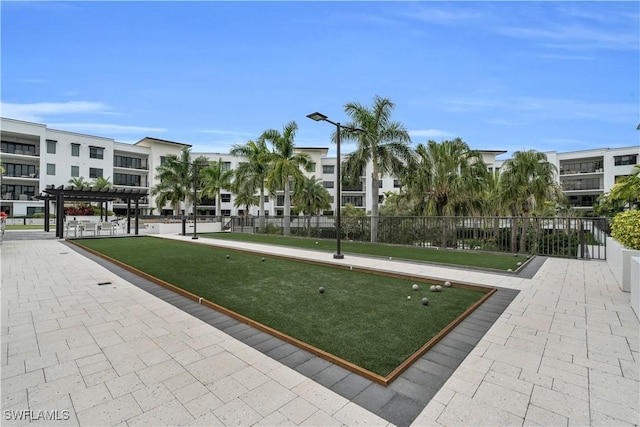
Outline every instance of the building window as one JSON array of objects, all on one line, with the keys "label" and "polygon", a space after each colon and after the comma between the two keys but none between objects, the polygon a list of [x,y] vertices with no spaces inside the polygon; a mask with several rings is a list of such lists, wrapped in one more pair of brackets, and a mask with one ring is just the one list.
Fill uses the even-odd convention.
[{"label": "building window", "polygon": [[325,210],[327,211],[323,211],[323,216],[333,216],[334,214],[334,212],[330,210]]},{"label": "building window", "polygon": [[27,207],[27,216],[32,216],[36,214],[43,213],[44,213],[44,207]]},{"label": "building window", "polygon": [[137,186],[141,186],[141,176],[137,175],[128,174],[114,173],[114,185]]},{"label": "building window", "polygon": [[363,197],[361,196],[342,196],[342,206],[346,206],[345,205],[350,203],[357,207],[360,207],[364,206],[363,201]]},{"label": "building window", "polygon": [[5,141],[1,141],[1,152],[6,153],[36,156],[36,145],[17,143]]},{"label": "building window", "polygon": [[114,166],[117,167],[136,169],[147,169],[146,161],[143,161],[143,159],[131,157],[124,156],[114,155]]},{"label": "building window", "polygon": [[36,178],[36,165],[26,165],[20,164],[4,163],[5,171],[5,176],[12,177],[25,177]]},{"label": "building window", "polygon": [[71,177],[79,177],[79,166],[71,166]]},{"label": "building window", "polygon": [[332,181],[323,181],[323,187],[329,189],[334,188],[334,182]]},{"label": "building window", "polygon": [[231,202],[231,194],[227,193],[222,193],[221,196],[221,202],[226,203]]},{"label": "building window", "polygon": [[98,178],[103,177],[103,169],[99,168],[90,168],[89,177],[92,178]]},{"label": "building window", "polygon": [[382,180],[378,180],[378,188],[383,188],[383,182]]},{"label": "building window", "polygon": [[334,165],[323,165],[323,173],[326,174],[334,174]]},{"label": "building window", "polygon": [[309,165],[309,171],[311,172],[315,172],[317,167],[317,166],[316,162],[310,162]]},{"label": "building window", "polygon": [[[13,200],[24,199],[25,197],[30,198],[35,196],[35,186],[14,185],[10,185],[2,184],[0,191],[1,191],[3,200]],[[23,197],[19,196],[23,195]]]},{"label": "building window", "polygon": [[80,153],[80,144],[71,143],[71,155],[75,157],[79,157]]},{"label": "building window", "polygon": [[[276,206],[284,206],[284,195],[277,195],[276,198]],[[290,194],[289,199],[291,202],[291,196]]]},{"label": "building window", "polygon": [[56,169],[55,166],[57,165],[48,163],[47,166],[47,175],[54,175],[56,174],[55,169]]},{"label": "building window", "polygon": [[221,211],[221,215],[224,216],[231,216],[231,210],[226,209],[222,209]]},{"label": "building window", "polygon": [[47,146],[47,153],[52,154],[56,154],[56,147],[57,141],[53,140],[46,140]]},{"label": "building window", "polygon": [[264,195],[264,203],[269,203],[269,197],[268,195]]},{"label": "building window", "polygon": [[394,183],[393,184],[394,188],[400,188],[402,185],[400,180],[398,179],[394,179]]},{"label": "building window", "polygon": [[224,171],[228,171],[231,170],[231,162],[223,162],[222,166],[222,170]]},{"label": "building window", "polygon": [[634,155],[614,156],[614,165],[616,166],[629,165],[633,165],[637,164],[637,155],[633,154]]},{"label": "building window", "polygon": [[104,148],[100,147],[91,146],[90,149],[90,158],[101,159],[105,158],[104,157]]},{"label": "building window", "polygon": [[378,198],[378,203],[380,204],[384,202],[384,195],[379,195]]},{"label": "building window", "polygon": [[160,165],[164,165],[166,162],[166,156],[160,156]]}]

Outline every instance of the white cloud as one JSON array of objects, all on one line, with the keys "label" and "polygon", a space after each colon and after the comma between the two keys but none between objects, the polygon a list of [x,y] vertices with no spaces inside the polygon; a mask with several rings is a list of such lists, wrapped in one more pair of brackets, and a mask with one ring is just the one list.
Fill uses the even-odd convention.
[{"label": "white cloud", "polygon": [[[587,119],[610,122],[619,122],[634,121],[637,114],[637,105],[630,103],[609,103],[589,102],[577,99],[566,99],[523,97],[507,97],[501,99],[497,98],[489,99],[478,98],[462,99],[452,99],[444,102],[450,106],[445,108],[445,111],[456,112],[464,112],[484,110],[492,110],[492,115],[501,110],[526,114],[527,120],[533,117],[542,118],[569,119]],[[509,121],[518,122],[519,118]]]},{"label": "white cloud", "polygon": [[419,21],[443,25],[466,24],[470,21],[477,21],[483,18],[484,14],[476,10],[468,10],[464,11],[458,7],[454,9],[436,8],[431,5],[425,6],[420,5],[420,6],[413,8],[406,13],[402,13],[401,16]]},{"label": "white cloud", "polygon": [[512,37],[536,40],[548,47],[568,49],[583,50],[597,48],[620,50],[637,50],[640,46],[636,32],[631,31],[625,32],[610,30],[606,31],[587,27],[580,25],[558,25],[554,28],[506,27],[498,29],[499,33]]},{"label": "white cloud", "polygon": [[442,130],[434,129],[424,129],[420,130],[409,130],[408,132],[411,137],[420,138],[429,138],[448,137],[452,137],[456,135],[451,132]]},{"label": "white cloud", "polygon": [[45,102],[24,104],[12,103],[0,103],[1,113],[3,117],[26,121],[37,122],[45,121],[44,117],[52,115],[75,113],[109,113],[109,107],[105,104],[101,102],[70,101],[68,102]]},{"label": "white cloud", "polygon": [[168,131],[164,128],[119,125],[104,123],[52,123],[47,126],[53,128],[57,128],[67,130],[90,132],[117,133],[138,133],[142,134],[149,133],[160,133]]},{"label": "white cloud", "polygon": [[208,130],[202,130],[198,132],[218,135],[242,137],[251,136],[252,134],[247,132],[233,131],[221,130],[212,129]]}]

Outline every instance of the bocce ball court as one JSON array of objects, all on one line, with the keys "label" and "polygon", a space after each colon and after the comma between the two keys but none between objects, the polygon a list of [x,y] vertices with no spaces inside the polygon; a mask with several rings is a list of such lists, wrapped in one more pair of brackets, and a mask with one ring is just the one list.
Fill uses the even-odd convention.
[{"label": "bocce ball court", "polygon": [[[407,368],[494,292],[492,288],[455,284],[449,287],[438,281],[427,281],[397,274],[383,274],[214,247],[206,245],[148,237],[114,239],[85,239],[74,243],[194,300],[302,348],[380,384],[386,385]],[[429,289],[436,284],[442,289],[438,293]]]}]

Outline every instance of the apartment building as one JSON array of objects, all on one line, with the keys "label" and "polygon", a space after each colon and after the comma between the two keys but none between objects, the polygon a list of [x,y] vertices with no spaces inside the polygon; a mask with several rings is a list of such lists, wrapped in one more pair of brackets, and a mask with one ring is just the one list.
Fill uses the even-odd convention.
[{"label": "apartment building", "polygon": [[[148,137],[133,144],[118,142],[113,139],[53,129],[41,124],[2,118],[0,130],[2,143],[0,159],[5,170],[1,183],[1,209],[11,216],[29,216],[44,211],[44,202],[35,198],[49,185],[68,185],[69,180],[75,177],[82,177],[89,182],[98,177],[108,178],[115,187],[150,190],[156,184],[155,171],[168,155],[178,153],[189,144]],[[583,210],[590,210],[597,197],[608,190],[619,180],[630,173],[640,156],[640,146],[623,148],[586,150],[570,152],[546,152],[547,157],[558,169],[557,179],[574,207]],[[324,215],[333,215],[336,208],[335,194],[336,158],[328,156],[329,147],[300,147],[299,151],[308,154],[312,163],[312,170],[304,173],[309,177],[315,176],[330,193],[332,206]],[[357,207],[369,211],[374,202],[370,191],[371,165],[359,183],[342,188],[340,205],[352,204]],[[168,215],[184,213],[184,205],[179,213],[168,206],[157,206],[154,199],[150,196],[140,201],[140,215],[159,214]],[[192,152],[192,158],[203,156],[213,161],[222,160],[225,168],[234,170],[242,160],[227,153]],[[278,216],[284,214],[284,193],[267,195],[265,202],[265,215]],[[235,207],[232,192],[222,190],[221,213],[226,216],[244,215],[244,207]],[[385,192],[398,192],[402,184],[398,178],[385,176],[379,182],[378,203],[383,203]],[[499,170],[503,161],[496,158],[507,152],[500,150],[485,150],[480,152],[490,170]],[[215,200],[204,199],[198,206],[199,214],[215,215]],[[116,214],[125,215],[127,203],[117,199],[110,207]],[[257,215],[258,207],[250,207],[249,215]]]},{"label": "apartment building", "polygon": [[633,168],[638,162],[640,155],[640,146],[621,148],[607,148],[566,152],[558,152],[554,151],[545,153],[549,161],[556,165],[558,172],[557,181],[568,198],[570,205],[577,210],[586,211],[591,211],[598,197],[609,190],[623,178],[631,174]]},{"label": "apartment building", "polygon": [[[190,145],[151,138],[145,138],[134,144],[119,143],[113,139],[53,129],[41,124],[2,118],[0,130],[1,142],[1,161],[4,168],[1,185],[1,210],[12,216],[30,216],[34,214],[44,212],[44,202],[36,198],[49,185],[69,185],[69,179],[82,177],[87,183],[99,177],[107,178],[116,187],[149,189],[153,184],[153,171],[165,155],[179,153],[182,148]],[[123,215],[126,211],[126,203],[122,200],[116,200],[109,208]],[[146,197],[140,201],[140,214],[149,214],[152,205]]]}]

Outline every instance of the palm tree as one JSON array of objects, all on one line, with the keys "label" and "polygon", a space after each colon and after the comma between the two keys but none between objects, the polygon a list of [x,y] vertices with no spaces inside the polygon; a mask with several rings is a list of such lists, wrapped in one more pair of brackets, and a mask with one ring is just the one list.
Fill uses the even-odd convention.
[{"label": "palm tree", "polygon": [[293,202],[297,210],[302,211],[307,218],[307,236],[311,237],[311,219],[312,215],[317,215],[317,227],[319,227],[319,216],[322,210],[331,208],[331,196],[327,190],[321,183],[322,179],[312,176],[311,178],[305,177],[298,187],[297,187],[293,196]]},{"label": "palm tree", "polygon": [[264,228],[264,216],[265,182],[269,170],[270,162],[270,152],[264,139],[261,138],[256,141],[249,141],[244,145],[234,145],[229,153],[235,156],[243,156],[247,161],[239,164],[235,171],[236,177],[236,182],[243,182],[242,188],[252,185],[254,193],[258,189],[260,193],[259,200],[259,209],[258,213],[260,230]]},{"label": "palm tree", "polygon": [[224,188],[226,190],[231,188],[231,182],[233,175],[233,171],[229,169],[225,170],[224,163],[220,157],[219,160],[210,162],[208,166],[200,170],[200,176],[203,186],[201,193],[203,195],[210,198],[215,198],[216,202],[216,216],[221,216],[221,192]]},{"label": "palm tree", "polygon": [[459,138],[438,143],[430,140],[426,145],[420,143],[416,148],[415,162],[408,165],[403,176],[403,185],[409,198],[414,199],[416,204],[421,210],[420,214],[434,214],[440,218],[442,235],[442,246],[455,245],[455,241],[448,242],[447,235],[450,225],[455,227],[456,221],[444,217],[461,214],[466,215],[478,211],[481,192],[485,185],[488,174],[487,167],[478,151],[472,149]]},{"label": "palm tree", "polygon": [[618,202],[628,204],[631,209],[636,205],[640,204],[640,164],[636,164],[632,169],[632,173],[624,178],[613,186],[609,194],[608,199],[613,202]]},{"label": "palm tree", "polygon": [[[502,185],[501,189],[503,201],[513,215],[522,217],[522,229],[520,237],[520,246],[519,251],[522,253],[526,251],[526,241],[529,222],[529,214],[537,205],[542,206],[544,202],[553,198],[556,188],[554,178],[557,168],[552,164],[548,162],[545,154],[534,150],[515,152],[512,157],[504,162],[502,169]],[[515,227],[512,227],[512,251],[516,253],[515,240]]]},{"label": "palm tree", "polygon": [[80,176],[81,177],[73,177],[69,179],[68,183],[77,188],[84,188],[82,187],[87,186],[91,183],[85,181],[84,177]]},{"label": "palm tree", "polygon": [[96,177],[91,184],[92,187],[99,189],[108,189],[112,187],[112,183],[110,181],[110,177],[108,178],[100,177]]},{"label": "palm tree", "polygon": [[[352,121],[345,124],[345,128],[360,129],[362,132],[350,132],[344,129],[341,134],[341,139],[347,141],[356,141],[358,145],[355,151],[348,155],[344,164],[344,179],[355,185],[366,173],[368,164],[372,164],[372,170],[370,184],[372,201],[371,212],[371,242],[375,242],[377,238],[378,220],[378,205],[379,181],[383,176],[392,174],[398,176],[403,167],[411,161],[410,138],[408,132],[401,123],[391,120],[391,114],[395,105],[388,99],[375,96],[372,108],[354,102],[345,104],[345,111]],[[340,209],[341,200],[337,200],[337,208]],[[337,140],[333,134],[333,141]]]},{"label": "palm tree", "polygon": [[470,149],[468,145],[459,138],[439,143],[429,140],[426,145],[420,144],[415,148],[416,155],[415,162],[409,165],[405,170],[402,181],[407,193],[423,210],[422,214],[434,214],[441,217],[458,213],[468,214],[476,198],[485,186],[488,176],[487,167],[478,151]]},{"label": "palm tree", "polygon": [[156,168],[156,178],[160,182],[151,189],[151,195],[156,197],[156,204],[160,209],[167,204],[172,205],[174,214],[179,214],[181,201],[185,203],[185,211],[188,202],[191,198],[191,190],[193,183],[193,166],[191,163],[190,148],[184,147],[179,156],[172,154],[166,156],[165,162]]},{"label": "palm tree", "polygon": [[300,168],[309,170],[311,166],[311,162],[309,156],[304,153],[296,153],[294,140],[296,132],[298,128],[296,122],[292,121],[283,128],[282,134],[278,131],[273,129],[265,131],[259,139],[270,142],[273,148],[270,157],[270,165],[267,176],[266,185],[273,193],[277,189],[284,189],[284,215],[283,234],[287,237],[290,233],[290,223],[291,205],[290,201],[291,187],[291,183],[297,184],[302,181],[303,174]]},{"label": "palm tree", "polygon": [[[247,215],[248,217],[250,206],[258,206],[260,197],[255,194],[256,188],[255,183],[250,180],[240,180],[237,178],[232,184],[232,190],[235,195],[234,200],[234,207],[237,208],[244,207],[244,216],[246,220]],[[243,229],[245,221],[243,219],[242,225]]]}]

